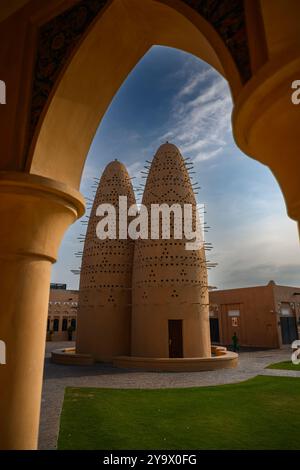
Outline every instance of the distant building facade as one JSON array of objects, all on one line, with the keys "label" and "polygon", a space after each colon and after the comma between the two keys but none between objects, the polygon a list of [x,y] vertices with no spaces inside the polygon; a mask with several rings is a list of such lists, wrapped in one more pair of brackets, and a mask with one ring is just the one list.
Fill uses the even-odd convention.
[{"label": "distant building facade", "polygon": [[286,345],[290,345],[296,339],[300,338],[300,288],[276,285],[274,281],[270,281],[266,286],[260,286],[223,290],[211,291],[209,295],[210,305],[210,323],[211,339],[214,344],[231,345],[233,336],[236,332],[241,346],[248,347],[279,348]]},{"label": "distant building facade", "polygon": [[[232,336],[236,331],[241,347],[249,347],[278,348],[291,344],[294,339],[300,338],[300,287],[280,286],[271,281],[265,286],[260,286],[223,290],[209,291],[209,319],[211,340],[213,344],[228,345],[232,344]],[[58,341],[66,341],[68,337],[68,329],[71,324],[73,328],[73,340],[76,336],[78,300],[78,290],[68,290],[66,284],[51,284],[47,326],[47,340]]]},{"label": "distant building facade", "polygon": [[67,341],[69,334],[72,326],[73,331],[72,336],[74,340],[76,335],[77,321],[78,297],[78,290],[68,290],[66,284],[51,284],[50,291],[47,325],[47,340],[58,341]]}]

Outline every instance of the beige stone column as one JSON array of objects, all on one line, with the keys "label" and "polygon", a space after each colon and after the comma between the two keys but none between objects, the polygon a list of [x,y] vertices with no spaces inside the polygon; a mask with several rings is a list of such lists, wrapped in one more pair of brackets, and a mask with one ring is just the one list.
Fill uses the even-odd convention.
[{"label": "beige stone column", "polygon": [[6,365],[0,365],[0,449],[35,449],[37,445],[47,318],[51,268],[52,263],[56,260],[58,248],[66,230],[84,211],[84,201],[79,193],[59,183],[43,177],[21,173],[0,172],[0,310],[0,339],[6,343]]},{"label": "beige stone column", "polygon": [[296,80],[300,80],[300,62],[299,51],[289,50],[268,62],[247,84],[236,102],[233,114],[233,130],[236,142],[245,153],[269,167],[278,181],[285,199],[288,215],[300,224],[300,108],[300,104],[292,103],[292,94],[296,91],[292,87],[292,83]]}]

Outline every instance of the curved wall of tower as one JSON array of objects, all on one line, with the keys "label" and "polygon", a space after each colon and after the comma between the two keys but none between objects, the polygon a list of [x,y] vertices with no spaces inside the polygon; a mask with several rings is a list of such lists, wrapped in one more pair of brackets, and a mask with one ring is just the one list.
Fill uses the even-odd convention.
[{"label": "curved wall of tower", "polygon": [[[132,343],[131,356],[155,357],[211,357],[209,322],[208,289],[207,272],[204,247],[191,251],[185,249],[186,239],[175,239],[171,231],[171,239],[144,240],[140,239],[135,242],[133,272]],[[150,204],[192,204],[194,218],[196,213],[196,201],[188,171],[185,162],[176,146],[168,143],[159,148],[152,162],[146,183],[143,199],[143,204],[150,210]],[[177,351],[174,356],[174,349],[172,342],[177,344]],[[173,219],[172,228],[177,221]]]},{"label": "curved wall of tower", "polygon": [[100,219],[96,214],[97,207],[103,203],[109,203],[114,205],[118,212],[118,206],[119,196],[127,196],[128,206],[135,203],[135,198],[130,178],[124,165],[118,161],[112,161],[105,169],[100,180],[93,204],[87,230],[84,247],[81,270],[79,294],[78,323],[76,346],[76,352],[91,354],[96,361],[110,361],[116,356],[130,353],[131,298],[133,251],[133,241],[129,239],[101,240],[96,236],[96,227]]}]

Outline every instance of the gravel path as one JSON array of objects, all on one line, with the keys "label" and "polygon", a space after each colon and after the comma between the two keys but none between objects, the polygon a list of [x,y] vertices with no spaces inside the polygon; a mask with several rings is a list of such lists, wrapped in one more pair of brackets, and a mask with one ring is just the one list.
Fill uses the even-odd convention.
[{"label": "gravel path", "polygon": [[172,373],[137,371],[116,368],[108,365],[97,364],[92,366],[68,366],[52,364],[50,360],[50,352],[54,349],[73,346],[74,343],[47,343],[46,352],[40,428],[39,449],[55,449],[58,433],[60,413],[62,406],[65,388],[69,386],[74,387],[133,388],[160,388],[204,386],[225,384],[243,381],[257,375],[285,376],[300,377],[300,372],[270,369],[264,369],[269,364],[290,359],[291,350],[275,350],[248,352],[242,352],[239,357],[239,364],[236,369],[202,372]]}]

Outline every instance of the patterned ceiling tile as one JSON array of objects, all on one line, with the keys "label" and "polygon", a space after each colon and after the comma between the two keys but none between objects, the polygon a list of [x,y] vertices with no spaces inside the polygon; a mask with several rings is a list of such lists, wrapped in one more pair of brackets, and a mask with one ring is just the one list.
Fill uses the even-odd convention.
[{"label": "patterned ceiling tile", "polygon": [[39,33],[33,84],[33,88],[31,104],[31,113],[29,129],[29,141],[31,141],[40,116],[46,103],[50,93],[63,67],[76,47],[85,32],[101,9],[107,4],[108,0],[80,0],[76,5],[70,8],[48,22],[41,27]]},{"label": "patterned ceiling tile", "polygon": [[219,34],[229,50],[236,64],[241,76],[242,82],[248,81],[251,76],[249,52],[245,18],[244,5],[243,0],[181,0],[195,10],[209,22]]},{"label": "patterned ceiling tile", "polygon": [[[39,31],[36,60],[34,74],[28,140],[29,147],[40,116],[45,106],[52,89],[63,67],[78,44],[83,35],[97,15],[109,0],[79,0],[76,5],[65,11],[42,26]],[[239,70],[243,83],[251,77],[249,55],[244,13],[243,0],[181,0],[202,15],[217,31],[228,48]]]}]

